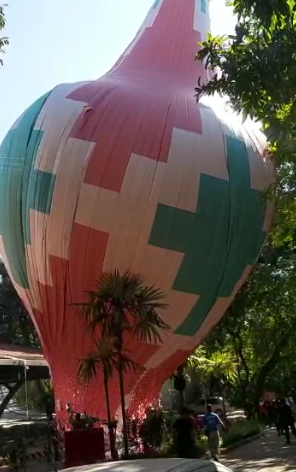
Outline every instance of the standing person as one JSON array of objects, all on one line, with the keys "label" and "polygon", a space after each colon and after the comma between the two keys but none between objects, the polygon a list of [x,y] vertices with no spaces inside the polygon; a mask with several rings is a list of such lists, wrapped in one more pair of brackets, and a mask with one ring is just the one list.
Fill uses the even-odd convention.
[{"label": "standing person", "polygon": [[281,400],[278,399],[276,402],[276,420],[275,425],[277,430],[278,436],[280,436],[284,433],[283,432],[281,425],[281,411],[282,405]]},{"label": "standing person", "polygon": [[296,433],[294,421],[294,415],[291,406],[287,404],[286,400],[282,398],[278,412],[279,420],[279,428],[285,432],[286,439],[286,443],[290,445],[290,428],[295,437]]},{"label": "standing person", "polygon": [[86,422],[84,418],[83,419],[80,413],[76,413],[73,419],[73,416],[70,420],[71,425],[73,430],[84,429],[86,426]]},{"label": "standing person", "polygon": [[221,427],[225,430],[226,429],[223,423],[218,415],[212,412],[212,407],[209,403],[207,406],[207,412],[203,419],[203,424],[206,436],[207,436],[210,455],[212,460],[219,461],[218,457],[219,455],[219,441],[220,437],[219,432],[219,427]]},{"label": "standing person", "polygon": [[194,458],[196,455],[196,424],[194,419],[191,415],[189,410],[184,406],[180,411],[180,415],[174,423],[173,425],[174,431],[174,439],[175,445],[177,452],[178,457],[183,458]]},{"label": "standing person", "polygon": [[268,421],[270,429],[273,425],[276,425],[276,418],[277,414],[276,403],[274,399],[273,401],[269,403],[268,410]]}]

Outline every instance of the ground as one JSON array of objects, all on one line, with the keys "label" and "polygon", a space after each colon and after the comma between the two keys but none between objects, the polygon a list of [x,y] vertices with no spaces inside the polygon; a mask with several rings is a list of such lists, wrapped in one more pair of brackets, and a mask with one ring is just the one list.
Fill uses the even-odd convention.
[{"label": "ground", "polygon": [[[265,431],[264,435],[259,439],[232,451],[226,455],[221,457],[221,462],[226,465],[235,472],[289,472],[296,471],[296,439],[292,438],[292,445],[286,445],[284,437],[278,437],[275,429]],[[16,405],[12,404],[9,411],[5,412],[4,417],[0,421],[0,425],[8,427],[13,424],[26,422],[27,413],[25,409],[17,407]],[[27,468],[27,472],[52,472],[54,469],[53,464],[48,464],[43,461],[41,461]],[[29,412],[30,420],[37,420],[31,412]],[[234,414],[239,417],[242,413],[238,411]]]},{"label": "ground", "polygon": [[[228,466],[234,472],[296,472],[296,440],[292,438],[292,444],[287,446],[283,437],[278,438],[276,431],[273,429],[266,431],[263,437],[246,445],[234,450],[226,455],[221,457],[221,463]],[[53,472],[53,464],[40,463],[27,468],[27,472]]]},{"label": "ground", "polygon": [[225,457],[221,457],[221,462],[226,465],[235,472],[289,472],[296,471],[296,440],[292,439],[291,445],[286,445],[284,437],[278,437],[276,431],[274,429],[265,431],[265,434],[259,439],[239,448],[234,450],[226,455]]}]

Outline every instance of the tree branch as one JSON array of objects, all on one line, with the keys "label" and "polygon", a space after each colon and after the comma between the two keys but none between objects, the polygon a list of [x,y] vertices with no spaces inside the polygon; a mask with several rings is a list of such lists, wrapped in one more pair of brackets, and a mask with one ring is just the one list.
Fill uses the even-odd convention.
[{"label": "tree branch", "polygon": [[1,418],[5,410],[8,406],[10,402],[13,398],[14,396],[24,383],[24,379],[22,379],[15,383],[13,387],[10,387],[7,394],[0,405],[0,418]]},{"label": "tree branch", "polygon": [[[280,353],[287,341],[289,335],[284,335],[281,339],[277,346],[275,348],[272,355],[268,361],[263,365],[257,377],[256,383],[255,394],[254,393],[255,403],[259,402],[265,380],[268,374],[275,368],[277,364],[287,357],[285,356],[280,357]],[[252,381],[256,379],[256,374],[253,374]]]},{"label": "tree branch", "polygon": [[236,347],[238,355],[240,359],[246,374],[246,378],[245,382],[247,386],[249,382],[250,373],[248,365],[243,353],[243,349],[242,340],[240,334],[240,332],[236,332],[229,327],[230,326],[225,326],[226,331],[227,331],[232,338],[234,343],[238,341],[237,347]]}]

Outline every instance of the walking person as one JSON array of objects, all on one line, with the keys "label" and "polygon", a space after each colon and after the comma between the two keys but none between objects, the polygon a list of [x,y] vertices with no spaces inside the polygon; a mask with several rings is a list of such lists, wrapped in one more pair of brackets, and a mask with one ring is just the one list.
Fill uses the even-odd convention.
[{"label": "walking person", "polygon": [[224,431],[226,429],[223,423],[218,415],[212,412],[212,407],[209,403],[207,406],[207,412],[203,419],[203,425],[208,441],[208,445],[211,459],[219,462],[219,443],[220,437],[219,430],[220,426]]},{"label": "walking person", "polygon": [[284,433],[281,426],[281,413],[280,413],[282,406],[281,400],[278,399],[276,402],[276,418],[275,425],[277,430],[278,436],[280,436],[284,434]]},{"label": "walking person", "polygon": [[276,425],[277,414],[276,403],[274,399],[273,401],[269,403],[268,410],[268,420],[269,426],[271,429],[273,425],[277,426]]},{"label": "walking person", "polygon": [[291,406],[287,404],[286,400],[282,398],[281,402],[280,407],[278,411],[279,419],[279,428],[284,431],[286,439],[286,443],[290,445],[290,428],[295,437],[296,435],[296,431],[294,421],[294,415]]}]

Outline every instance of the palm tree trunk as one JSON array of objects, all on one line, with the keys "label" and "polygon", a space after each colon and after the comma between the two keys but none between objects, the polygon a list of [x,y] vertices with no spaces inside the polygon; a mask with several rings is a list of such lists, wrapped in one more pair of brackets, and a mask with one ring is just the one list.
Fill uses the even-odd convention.
[{"label": "palm tree trunk", "polygon": [[129,454],[128,441],[128,434],[126,414],[125,399],[124,386],[123,371],[122,352],[123,344],[122,333],[122,329],[120,325],[115,331],[115,346],[117,351],[118,361],[118,372],[119,380],[120,396],[122,415],[122,420],[123,426],[122,430],[123,436],[124,454],[127,458]]},{"label": "palm tree trunk", "polygon": [[116,461],[117,457],[115,446],[115,438],[114,429],[112,425],[111,416],[110,403],[109,399],[108,378],[107,374],[104,370],[104,384],[105,396],[107,413],[108,427],[109,432],[110,450],[112,459]]},{"label": "palm tree trunk", "polygon": [[120,396],[121,402],[122,415],[123,429],[124,454],[127,458],[129,454],[128,441],[128,437],[127,424],[126,415],[125,402],[124,385],[123,374],[121,360],[119,360],[119,366],[118,370],[119,378]]}]

